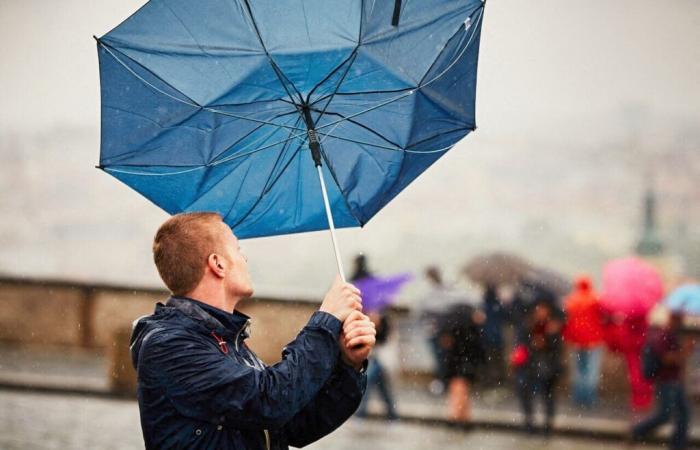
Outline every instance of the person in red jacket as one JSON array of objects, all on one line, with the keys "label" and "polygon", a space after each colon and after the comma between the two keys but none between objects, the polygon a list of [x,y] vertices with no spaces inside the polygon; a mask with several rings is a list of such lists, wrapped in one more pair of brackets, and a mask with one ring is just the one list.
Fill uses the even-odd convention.
[{"label": "person in red jacket", "polygon": [[581,276],[576,280],[574,290],[564,299],[564,307],[567,319],[563,332],[564,339],[572,348],[574,369],[572,373],[573,401],[583,407],[592,407],[597,400],[597,394],[603,339],[602,314],[597,296],[594,291],[591,279],[587,276]]}]

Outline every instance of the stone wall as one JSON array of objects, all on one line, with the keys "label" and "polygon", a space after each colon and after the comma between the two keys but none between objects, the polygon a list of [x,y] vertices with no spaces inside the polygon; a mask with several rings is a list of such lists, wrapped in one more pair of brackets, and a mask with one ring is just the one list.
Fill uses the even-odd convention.
[{"label": "stone wall", "polygon": [[[109,352],[118,340],[115,336],[126,333],[130,330],[134,320],[153,311],[156,302],[164,300],[168,295],[165,290],[137,288],[94,284],[72,283],[62,281],[6,278],[0,280],[0,341],[11,344],[30,345],[47,345],[59,347],[83,347]],[[304,299],[254,298],[245,302],[241,310],[252,317],[250,346],[267,362],[278,361],[282,347],[296,335],[320,304]]]}]

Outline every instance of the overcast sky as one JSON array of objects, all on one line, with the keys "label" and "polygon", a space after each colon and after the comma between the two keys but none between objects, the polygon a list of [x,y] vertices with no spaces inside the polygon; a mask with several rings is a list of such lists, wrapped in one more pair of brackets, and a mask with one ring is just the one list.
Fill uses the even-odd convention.
[{"label": "overcast sky", "polygon": [[[597,260],[628,249],[634,238],[644,167],[634,165],[648,153],[683,146],[697,149],[700,114],[700,2],[694,0],[586,0],[491,0],[486,7],[480,59],[477,102],[477,129],[402,194],[362,231],[345,231],[340,234],[346,261],[360,248],[372,255],[379,271],[416,271],[431,260],[454,269],[469,255],[502,244],[534,255],[541,263],[556,264],[564,258],[551,251],[574,239],[578,249],[589,247],[592,257],[581,256],[562,270],[594,270]],[[144,3],[126,0],[0,0],[0,131],[2,212],[18,216],[16,223],[0,225],[0,272],[21,273],[146,284],[158,283],[148,253],[151,234],[166,215],[111,178],[93,169],[99,154],[99,81],[94,35],[102,36]],[[246,243],[256,276],[264,286],[298,286],[316,291],[334,272],[328,237],[317,233],[304,236],[256,240]],[[91,258],[73,248],[93,251]]]}]

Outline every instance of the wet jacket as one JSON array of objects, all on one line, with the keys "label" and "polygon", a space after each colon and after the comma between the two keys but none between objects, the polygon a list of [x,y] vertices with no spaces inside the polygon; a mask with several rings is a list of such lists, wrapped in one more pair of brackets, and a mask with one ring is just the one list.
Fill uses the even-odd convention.
[{"label": "wet jacket", "polygon": [[[552,332],[548,331],[548,326],[553,319],[544,322],[536,323],[529,322],[519,333],[516,340],[517,344],[527,347],[527,361],[518,369],[520,373],[534,380],[549,382],[559,377],[563,371],[563,367],[561,363],[562,349],[562,340],[560,332]],[[543,347],[539,348],[534,343],[538,338],[543,340]]]},{"label": "wet jacket", "polygon": [[603,340],[602,312],[596,295],[593,290],[591,280],[586,277],[581,277],[576,281],[575,290],[564,300],[564,306],[567,320],[563,332],[563,336],[566,341],[581,348],[587,349],[600,345]]},{"label": "wet jacket", "polygon": [[682,349],[681,339],[678,332],[667,328],[657,329],[653,328],[648,331],[647,343],[656,356],[660,362],[658,370],[656,374],[655,381],[663,383],[666,382],[680,382],[683,378],[683,364],[675,362],[664,362],[664,357],[670,353],[680,352]]},{"label": "wet jacket", "polygon": [[354,413],[364,392],[366,377],[340,361],[338,342],[341,322],[332,315],[319,311],[314,314],[295,340],[284,348],[280,363],[267,367],[247,346],[249,318],[238,312],[230,314],[191,299],[172,297],[165,303],[157,305],[154,313],[135,322],[131,343],[132,359],[138,374],[138,400],[146,449],[209,449],[226,450],[287,449],[288,445],[302,447],[319,439],[335,429]]}]

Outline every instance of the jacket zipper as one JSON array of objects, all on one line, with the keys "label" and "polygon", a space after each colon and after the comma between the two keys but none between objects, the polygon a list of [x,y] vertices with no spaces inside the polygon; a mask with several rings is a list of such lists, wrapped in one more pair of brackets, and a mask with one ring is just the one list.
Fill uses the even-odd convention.
[{"label": "jacket zipper", "polygon": [[[243,331],[249,328],[250,324],[249,319],[245,324],[236,334],[234,341],[234,346],[237,354],[240,354],[240,350],[239,346],[240,336]],[[264,435],[266,450],[271,450],[271,443],[269,431],[266,429],[263,430]]]},{"label": "jacket zipper", "polygon": [[250,324],[250,320],[247,320],[245,324],[236,334],[234,341],[234,346],[236,350],[236,352],[239,352],[239,338],[242,332],[248,328]]}]

